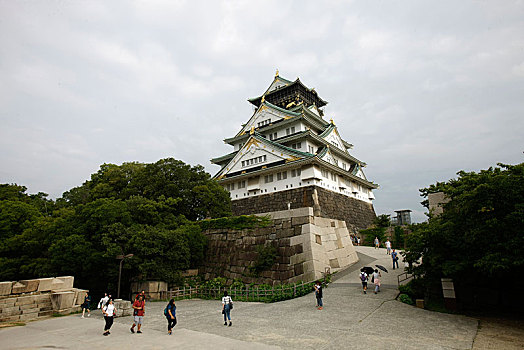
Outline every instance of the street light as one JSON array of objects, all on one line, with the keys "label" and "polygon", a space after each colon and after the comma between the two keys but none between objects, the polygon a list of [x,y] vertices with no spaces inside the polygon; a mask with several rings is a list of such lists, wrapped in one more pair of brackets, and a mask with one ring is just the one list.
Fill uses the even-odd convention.
[{"label": "street light", "polygon": [[133,257],[134,254],[128,254],[126,255],[117,255],[116,258],[120,260],[119,271],[118,283],[117,296],[118,300],[120,297],[120,291],[121,277],[121,273],[123,262],[126,258],[130,258]]}]

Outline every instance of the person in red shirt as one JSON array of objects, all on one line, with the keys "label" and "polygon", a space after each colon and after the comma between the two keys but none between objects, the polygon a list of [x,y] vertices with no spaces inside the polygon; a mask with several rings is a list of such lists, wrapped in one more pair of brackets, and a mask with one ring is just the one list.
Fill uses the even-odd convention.
[{"label": "person in red shirt", "polygon": [[134,328],[136,324],[137,328],[137,333],[142,333],[141,328],[145,311],[145,303],[143,295],[139,295],[137,299],[133,303],[132,307],[134,310],[133,314],[134,316],[134,322],[130,329],[131,333],[135,333]]}]

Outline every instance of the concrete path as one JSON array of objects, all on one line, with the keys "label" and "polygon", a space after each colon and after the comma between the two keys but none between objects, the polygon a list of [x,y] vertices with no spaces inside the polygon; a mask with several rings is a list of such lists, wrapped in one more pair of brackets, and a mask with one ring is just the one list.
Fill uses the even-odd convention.
[{"label": "concrete path", "polygon": [[[346,284],[361,285],[360,276],[360,269],[365,266],[370,266],[376,269],[375,265],[383,265],[388,271],[387,273],[380,270],[382,276],[381,281],[382,286],[386,288],[397,288],[397,276],[404,273],[404,265],[402,262],[402,258],[399,254],[399,269],[393,270],[391,256],[387,254],[385,248],[381,248],[375,249],[374,247],[362,246],[355,247],[355,248],[359,257],[359,262],[342,272],[334,275],[334,284]],[[369,280],[368,285],[369,286],[373,285]]]},{"label": "concrete path", "polygon": [[[221,347],[235,349],[461,349],[471,349],[477,330],[478,320],[462,316],[436,313],[415,308],[395,300],[397,289],[384,287],[380,294],[363,294],[358,279],[358,271],[361,267],[359,262],[353,269],[340,277],[324,291],[324,310],[316,310],[313,294],[292,300],[272,304],[236,302],[232,311],[233,327],[223,327],[220,302],[212,300],[186,300],[177,302],[177,324],[172,336],[167,336],[167,323],[162,314],[166,302],[147,302],[143,334],[130,334],[129,329],[133,318],[125,317],[116,319],[110,337],[102,336],[103,320],[97,311],[90,318],[82,319],[77,315],[32,322],[23,327],[0,329],[0,344],[2,349],[44,349],[48,348],[83,349],[167,349],[175,346],[186,349],[208,349]],[[376,255],[378,263],[382,262],[378,251],[370,252],[367,247],[356,247],[363,260],[372,260]],[[396,277],[392,275],[384,279],[384,284],[396,285]]]}]

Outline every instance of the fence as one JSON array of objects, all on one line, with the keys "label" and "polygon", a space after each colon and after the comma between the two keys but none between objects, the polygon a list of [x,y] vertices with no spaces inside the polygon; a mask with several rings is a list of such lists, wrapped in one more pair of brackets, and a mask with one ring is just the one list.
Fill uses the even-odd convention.
[{"label": "fence", "polygon": [[270,289],[266,288],[252,287],[247,286],[240,288],[217,287],[213,288],[199,286],[179,288],[165,292],[161,292],[161,299],[166,300],[173,298],[174,300],[197,298],[210,299],[220,299],[223,295],[223,291],[227,291],[234,301],[256,301],[269,302],[289,299],[308,294],[313,290],[313,282],[301,282],[303,283],[277,286]]},{"label": "fence", "polygon": [[397,280],[399,287],[401,283],[402,282],[412,279],[414,277],[413,275],[406,272],[397,276]]}]

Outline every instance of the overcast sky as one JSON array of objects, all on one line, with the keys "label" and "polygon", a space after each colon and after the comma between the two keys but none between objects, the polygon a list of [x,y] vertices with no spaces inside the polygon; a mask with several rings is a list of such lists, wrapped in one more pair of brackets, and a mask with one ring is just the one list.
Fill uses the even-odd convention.
[{"label": "overcast sky", "polygon": [[253,113],[247,98],[258,96],[270,85],[277,67],[282,77],[292,80],[298,77],[329,103],[325,108],[326,120],[333,118],[343,138],[354,145],[352,154],[367,163],[366,176],[379,185],[374,203],[377,214],[390,214],[399,209],[411,209],[414,221],[426,220],[418,189],[455,177],[458,170],[480,171],[501,162],[515,164],[524,161],[524,3],[520,1],[261,1],[146,1],[142,2],[96,1],[0,1],[0,183],[17,183],[28,187],[28,193],[46,192],[53,198],[82,183],[104,163],[152,162],[171,156],[193,165],[202,164],[212,175],[219,169],[208,160],[233,150],[221,140],[234,135]]}]

